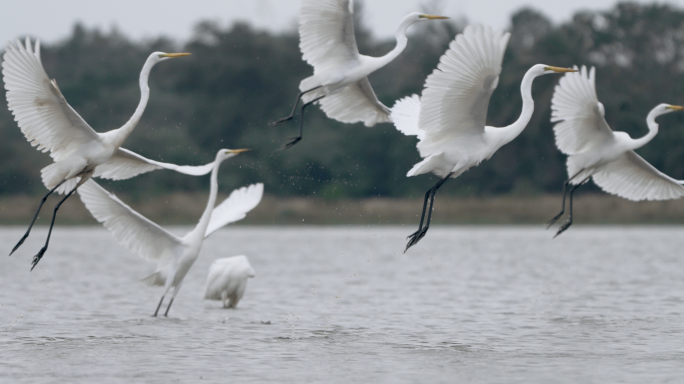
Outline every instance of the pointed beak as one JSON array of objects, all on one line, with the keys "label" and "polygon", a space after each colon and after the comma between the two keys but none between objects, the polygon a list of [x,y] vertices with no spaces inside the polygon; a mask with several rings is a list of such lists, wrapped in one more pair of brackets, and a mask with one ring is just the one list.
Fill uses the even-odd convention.
[{"label": "pointed beak", "polygon": [[684,110],[684,106],[670,105],[665,108],[667,109],[671,109],[677,111],[679,111]]},{"label": "pointed beak", "polygon": [[179,57],[188,56],[192,54],[190,53],[164,53],[166,54],[161,54],[160,57],[176,58]]},{"label": "pointed beak", "polygon": [[425,18],[430,20],[441,19],[448,19],[450,18],[445,16],[429,15],[423,14],[418,17],[423,18]]},{"label": "pointed beak", "polygon": [[232,150],[228,150],[227,153],[239,154],[240,153],[246,152],[252,150],[250,149],[236,149]]},{"label": "pointed beak", "polygon": [[548,66],[543,69],[546,71],[552,71],[556,73],[563,73],[574,72],[578,72],[578,70],[569,68],[558,67]]}]

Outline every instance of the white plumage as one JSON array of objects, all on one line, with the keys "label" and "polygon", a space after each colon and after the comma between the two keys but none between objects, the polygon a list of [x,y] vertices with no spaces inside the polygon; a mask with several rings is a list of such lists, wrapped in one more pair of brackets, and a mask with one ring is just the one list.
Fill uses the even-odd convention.
[{"label": "white plumage", "polygon": [[218,259],[213,262],[210,268],[205,289],[204,300],[222,300],[224,308],[235,308],[243,296],[247,286],[248,278],[255,278],[255,272],[245,255],[231,257]]},{"label": "white plumage", "polygon": [[588,70],[584,65],[579,72],[566,74],[556,86],[552,100],[552,114],[551,121],[557,123],[554,128],[557,147],[568,156],[567,163],[568,179],[564,184],[563,209],[547,224],[552,225],[564,212],[568,184],[574,185],[570,192],[570,211],[568,220],[558,231],[556,236],[566,230],[572,223],[572,194],[576,188],[590,178],[605,191],[630,200],[662,200],[679,198],[684,195],[684,188],[681,181],[672,178],[657,170],[633,151],[647,143],[659,132],[655,117],[681,109],[683,107],[661,104],[652,109],[646,119],[650,133],[639,139],[633,139],[624,132],[612,131],[605,120],[605,111],[597,96],[595,86],[595,68]]},{"label": "white plumage", "polygon": [[263,194],[263,184],[258,184],[236,190],[219,206],[214,207],[218,188],[217,176],[220,165],[224,160],[246,150],[220,150],[212,164],[211,185],[209,198],[204,212],[195,229],[182,237],[176,236],[133,210],[114,195],[108,192],[92,180],[83,184],[78,190],[81,199],[96,220],[102,223],[112,234],[119,243],[130,251],[146,259],[157,262],[157,271],[142,281],[148,285],[163,285],[165,289],[155,315],[158,311],[166,294],[174,286],[174,291],[166,315],[182,284],[184,277],[199,255],[204,239],[220,227],[243,218],[247,212],[257,206]]},{"label": "white plumage", "polygon": [[[392,118],[398,130],[407,135],[416,135],[419,140],[417,147],[423,160],[408,171],[407,177],[431,172],[443,179],[426,192],[422,216],[418,230],[410,236],[406,249],[417,243],[425,234],[429,226],[435,192],[449,177],[457,177],[470,168],[491,157],[498,149],[518,136],[529,122],[534,109],[534,102],[531,95],[531,88],[534,78],[545,74],[566,72],[574,70],[538,64],[529,69],[522,80],[521,91],[523,102],[523,110],[518,120],[509,126],[501,128],[486,126],[486,118],[489,101],[499,81],[504,53],[510,34],[497,32],[488,26],[469,26],[451,42],[449,48],[441,58],[437,68],[428,77],[421,97],[414,95],[398,101],[392,109]],[[423,226],[428,199],[430,203],[427,225]]]}]

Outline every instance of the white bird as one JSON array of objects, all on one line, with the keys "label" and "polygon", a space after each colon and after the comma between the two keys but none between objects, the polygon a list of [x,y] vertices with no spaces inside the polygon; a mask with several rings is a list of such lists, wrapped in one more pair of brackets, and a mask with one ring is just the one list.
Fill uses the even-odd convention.
[{"label": "white bird", "polygon": [[551,122],[558,122],[554,127],[556,145],[563,153],[568,155],[567,162],[568,179],[563,183],[563,199],[561,212],[548,222],[547,229],[564,214],[567,188],[571,183],[568,220],[559,229],[554,237],[565,231],[572,223],[573,192],[591,178],[604,191],[633,201],[674,199],[684,196],[684,181],[676,180],[660,172],[633,151],[648,143],[658,132],[658,124],[654,121],[658,116],[676,111],[684,110],[682,106],[659,104],[648,113],[646,120],[649,131],[646,135],[638,139],[632,139],[627,133],[611,130],[604,118],[605,109],[598,99],[595,87],[595,67],[588,71],[583,65],[580,72],[566,74],[556,86],[552,100],[552,113]]},{"label": "white bird", "polygon": [[255,277],[255,271],[250,264],[246,256],[240,255],[241,256],[228,257],[215,260],[210,267],[206,285],[204,299],[207,300],[222,300],[224,308],[235,308],[243,296],[246,289],[249,278]]},{"label": "white bird", "polygon": [[300,90],[290,115],[270,124],[278,125],[292,119],[300,99],[303,103],[301,110],[299,136],[291,138],[281,149],[289,148],[302,139],[304,109],[311,104],[320,101],[321,108],[329,117],[345,123],[363,122],[368,128],[379,122],[390,122],[390,110],[378,100],[367,78],[368,75],[393,61],[407,46],[406,30],[415,22],[437,19],[448,19],[448,17],[429,15],[413,12],[404,17],[396,30],[396,47],[383,57],[373,57],[361,55],[358,51],[354,33],[353,18],[353,0],[303,0],[299,20],[300,48],[304,58],[314,69],[314,75],[302,80],[299,86]]},{"label": "white bird", "polygon": [[[436,190],[451,177],[457,177],[470,168],[491,157],[498,149],[518,136],[530,121],[534,108],[534,101],[531,94],[532,81],[540,75],[575,71],[570,69],[538,64],[530,68],[522,78],[521,93],[523,104],[522,113],[516,122],[506,127],[498,128],[485,126],[489,100],[498,83],[504,54],[510,34],[495,32],[491,27],[469,26],[450,43],[450,47],[440,59],[439,65],[427,79],[421,99],[416,95],[404,98],[396,103],[392,110],[392,119],[397,129],[407,135],[416,135],[420,141],[417,145],[420,155],[424,160],[416,164],[408,173],[409,177],[431,172],[443,178],[426,192],[419,229],[410,235],[405,251],[420,240],[426,233],[429,227]],[[430,203],[427,223],[423,226],[428,199]]]},{"label": "white bird", "polygon": [[78,190],[81,199],[96,220],[102,223],[113,235],[117,242],[142,258],[157,262],[157,271],[141,281],[148,285],[164,285],[164,292],[154,315],[156,316],[166,295],[173,286],[173,294],[166,311],[166,316],[175,297],[181,287],[184,277],[199,255],[204,239],[218,229],[227,224],[244,218],[248,212],[258,205],[263,195],[263,183],[256,184],[236,190],[222,203],[214,208],[218,187],[217,177],[220,164],[225,160],[247,150],[230,150],[222,149],[217,154],[212,168],[210,193],[206,208],[194,230],[181,237],[174,235],[138,213],[125,204],[114,195],[108,192],[92,180],[82,185]]},{"label": "white bird", "polygon": [[57,210],[66,199],[83,183],[91,177],[100,177],[112,179],[126,179],[141,173],[164,168],[195,175],[209,173],[211,166],[190,167],[152,161],[120,147],[139,122],[149,98],[148,78],[151,70],[157,63],[173,58],[191,55],[187,53],[172,53],[154,52],[147,59],[140,74],[141,99],[132,117],[120,128],[103,133],[95,132],[67,102],[58,87],[56,80],[50,80],[41,63],[39,40],[33,48],[28,37],[24,46],[18,41],[7,45],[2,66],[3,77],[9,109],[29,142],[43,152],[49,151],[54,163],[41,170],[42,181],[49,191],[42,199],[37,211],[25,234],[12,250],[11,255],[26,239],[47,197],[55,191],[68,194],[54,207],[52,220],[45,245],[33,259],[33,269],[47,249]]}]

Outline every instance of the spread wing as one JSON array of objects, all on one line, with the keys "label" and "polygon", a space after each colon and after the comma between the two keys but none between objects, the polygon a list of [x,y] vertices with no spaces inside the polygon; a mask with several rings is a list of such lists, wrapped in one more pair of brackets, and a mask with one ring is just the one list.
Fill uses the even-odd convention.
[{"label": "spread wing", "polygon": [[345,123],[350,123],[363,122],[368,128],[380,122],[391,122],[390,117],[391,110],[379,101],[370,84],[366,77],[358,82],[349,85],[339,92],[325,97],[319,101],[321,108],[326,114],[329,117]]},{"label": "spread wing", "polygon": [[119,148],[110,159],[96,167],[93,177],[99,177],[107,179],[118,180],[128,179],[141,174],[160,169],[167,169],[190,175],[197,176],[208,174],[214,168],[214,162],[199,166],[183,166],[151,160],[144,157],[124,148]]},{"label": "spread wing", "polygon": [[130,251],[143,258],[154,261],[159,261],[166,255],[171,255],[178,247],[182,246],[180,239],[132,209],[115,196],[104,189],[91,179],[77,189],[81,199],[94,218],[108,229],[119,243]]},{"label": "spread wing", "polygon": [[220,228],[230,223],[243,219],[247,213],[258,205],[263,195],[263,183],[259,183],[238,189],[233,191],[230,196],[219,205],[214,208],[205,236],[207,237]]},{"label": "spread wing", "polygon": [[645,200],[662,200],[675,199],[684,196],[684,190],[683,181],[676,180],[659,171],[634,152],[630,150],[617,160],[607,165],[599,172],[593,175],[593,181],[606,192],[634,201]]},{"label": "spread wing", "polygon": [[552,100],[552,113],[551,122],[558,122],[554,127],[556,142],[557,147],[565,154],[572,155],[581,152],[593,143],[613,138],[613,132],[605,121],[603,105],[598,100],[595,88],[595,70],[593,66],[589,72],[584,65],[580,71],[565,74],[556,86]]},{"label": "spread wing", "polygon": [[42,65],[40,55],[40,42],[36,41],[35,47],[31,47],[31,41],[27,37],[25,47],[17,40],[16,46],[10,42],[7,46],[2,67],[3,77],[9,109],[13,114],[22,132],[31,144],[44,152],[49,151],[52,158],[57,161],[68,155],[79,146],[95,140],[100,140],[98,135],[67,102],[58,87],[56,81],[49,79]]},{"label": "spread wing", "polygon": [[489,100],[498,83],[503,58],[510,34],[497,32],[490,27],[476,25],[469,26],[451,42],[449,48],[441,58],[437,68],[428,76],[421,99],[422,103],[419,120],[419,127],[426,132],[426,136],[419,146],[438,142],[444,139],[471,134],[481,135],[484,131]]},{"label": "spread wing", "polygon": [[303,54],[303,59],[313,66],[315,74],[322,72],[329,68],[348,61],[357,60],[359,55],[354,33],[353,22],[353,0],[303,0],[299,20],[300,48]]},{"label": "spread wing", "polygon": [[404,134],[408,136],[416,136],[422,140],[425,136],[425,132],[419,128],[419,121],[421,105],[421,101],[418,95],[414,94],[397,101],[391,110],[391,119],[397,129]]}]

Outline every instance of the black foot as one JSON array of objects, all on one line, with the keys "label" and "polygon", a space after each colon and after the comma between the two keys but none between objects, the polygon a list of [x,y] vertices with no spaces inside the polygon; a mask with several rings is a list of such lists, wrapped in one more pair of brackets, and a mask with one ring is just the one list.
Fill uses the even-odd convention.
[{"label": "black foot", "polygon": [[9,256],[11,256],[23,243],[28,236],[26,233],[14,247],[10,253]]},{"label": "black foot", "polygon": [[32,266],[31,271],[32,271],[41,259],[47,249],[48,248],[44,246],[34,257],[32,261]]},{"label": "black foot", "polygon": [[282,124],[288,121],[293,119],[293,117],[286,117],[269,123],[269,127],[270,126],[274,127]]},{"label": "black foot", "polygon": [[428,228],[426,227],[415,232],[407,237],[409,240],[405,249],[404,253],[412,246],[416,244],[424,237],[427,232]]},{"label": "black foot", "polygon": [[562,216],[564,212],[561,212],[549,221],[547,223],[546,229],[548,229]]},{"label": "black foot", "polygon": [[280,149],[280,150],[284,150],[289,148],[293,146],[299,142],[302,138],[301,136],[297,136],[299,137],[295,137],[289,138],[290,141],[284,144]]},{"label": "black foot", "polygon": [[565,231],[566,230],[572,225],[572,221],[569,220],[561,226],[558,231],[554,237],[555,238]]}]

